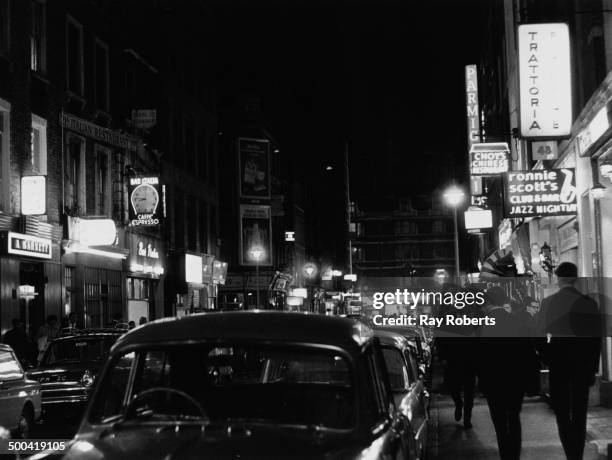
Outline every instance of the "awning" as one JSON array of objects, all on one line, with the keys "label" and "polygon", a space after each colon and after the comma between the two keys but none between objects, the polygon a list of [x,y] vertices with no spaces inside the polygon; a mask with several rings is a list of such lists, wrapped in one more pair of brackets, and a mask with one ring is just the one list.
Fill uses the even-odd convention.
[{"label": "awning", "polygon": [[482,278],[495,278],[507,276],[516,276],[516,267],[512,251],[508,249],[499,249],[491,254],[484,262],[480,271]]}]

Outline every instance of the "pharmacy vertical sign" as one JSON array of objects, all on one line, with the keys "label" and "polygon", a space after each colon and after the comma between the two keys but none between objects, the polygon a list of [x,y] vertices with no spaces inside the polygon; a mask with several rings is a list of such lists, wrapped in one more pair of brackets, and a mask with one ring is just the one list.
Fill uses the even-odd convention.
[{"label": "pharmacy vertical sign", "polygon": [[572,101],[569,28],[566,23],[545,23],[543,24],[523,24],[518,27],[519,88],[520,98],[520,134],[522,138],[539,139],[556,139],[570,136],[572,121]]},{"label": "pharmacy vertical sign", "polygon": [[478,99],[477,66],[475,65],[466,65],[465,70],[466,104],[467,114],[468,151],[470,150],[473,144],[481,142],[480,129],[480,117]]}]

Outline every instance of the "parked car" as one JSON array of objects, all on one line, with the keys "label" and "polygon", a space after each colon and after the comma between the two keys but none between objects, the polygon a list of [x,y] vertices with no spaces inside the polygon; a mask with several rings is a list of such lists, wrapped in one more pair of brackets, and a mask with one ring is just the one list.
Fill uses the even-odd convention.
[{"label": "parked car", "polygon": [[398,326],[383,326],[381,327],[373,327],[377,330],[382,330],[399,334],[406,338],[408,340],[416,347],[418,363],[420,371],[425,377],[426,384],[429,381],[431,372],[432,355],[430,341],[424,327]]},{"label": "parked car", "polygon": [[380,340],[387,370],[396,405],[406,416],[410,423],[410,433],[414,440],[412,458],[419,459],[424,459],[426,454],[429,396],[425,386],[422,372],[419,368],[418,353],[415,345],[405,337],[399,334],[382,330],[375,330],[375,334]]},{"label": "parked car", "polygon": [[40,384],[28,378],[11,347],[5,344],[0,344],[0,426],[8,429],[14,438],[27,438],[35,421],[39,419],[41,414],[41,399]]},{"label": "parked car", "polygon": [[409,422],[395,406],[379,341],[365,325],[351,320],[303,313],[250,311],[213,313],[158,320],[130,332],[118,340],[97,385],[78,432],[65,459],[161,458],[299,458],[356,459],[409,458]]},{"label": "parked car", "polygon": [[42,405],[45,418],[52,418],[59,415],[66,417],[81,415],[89,398],[96,378],[110,351],[111,347],[126,330],[122,329],[111,328],[109,329],[97,329],[75,330],[70,331],[65,335],[56,339],[50,343],[38,367],[27,372],[28,378],[38,381],[41,385],[42,393]]}]

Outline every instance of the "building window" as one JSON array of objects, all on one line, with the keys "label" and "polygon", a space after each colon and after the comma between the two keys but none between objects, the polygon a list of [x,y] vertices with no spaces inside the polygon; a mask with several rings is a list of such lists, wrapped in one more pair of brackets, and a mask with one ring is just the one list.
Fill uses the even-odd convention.
[{"label": "building window", "polygon": [[9,0],[0,0],[0,53],[7,53],[9,46],[9,28],[10,24],[9,15]]},{"label": "building window", "polygon": [[47,175],[47,121],[33,114],[32,119],[31,146],[31,156],[30,160],[32,169],[33,172],[42,175]]},{"label": "building window", "polygon": [[95,188],[95,193],[96,201],[95,205],[96,209],[95,214],[102,216],[109,216],[111,208],[110,189],[111,189],[110,182],[110,165],[111,151],[100,146],[96,146],[96,165]]},{"label": "building window", "polygon": [[[196,251],[197,247],[197,229],[196,222],[190,222],[187,226],[187,248],[192,251]],[[195,197],[189,195],[188,200],[189,203],[196,203],[197,201]]]},{"label": "building window", "polygon": [[84,207],[85,187],[83,176],[83,171],[85,144],[84,139],[77,136],[70,135],[67,140],[67,145],[65,155],[65,163],[64,167],[65,181],[65,205],[73,212],[79,212]]},{"label": "building window", "polygon": [[204,253],[208,253],[208,212],[207,205],[206,201],[202,200],[201,202],[200,211],[199,237],[200,243],[200,251]]},{"label": "building window", "polygon": [[66,67],[67,89],[82,97],[84,93],[83,56],[83,28],[79,23],[68,15],[66,23]]},{"label": "building window", "polygon": [[32,0],[32,23],[30,40],[31,48],[31,69],[38,72],[44,72],[46,63],[46,6],[43,0]]},{"label": "building window", "polygon": [[0,211],[6,211],[7,207],[7,203],[10,168],[10,160],[9,156],[10,146],[10,104],[0,99]]},{"label": "building window", "polygon": [[94,76],[95,80],[94,93],[95,104],[98,109],[105,111],[109,111],[109,55],[108,46],[103,42],[96,38],[95,43]]},{"label": "building window", "polygon": [[[184,204],[182,199],[178,197],[175,203],[174,212],[174,230],[175,236],[174,240],[176,249],[183,249],[185,244],[184,209]],[[177,195],[181,195],[178,192]]]},{"label": "building window", "polygon": [[75,283],[75,266],[64,266],[64,278],[65,296],[64,313],[67,317],[74,309],[74,303],[75,299],[74,295]]}]

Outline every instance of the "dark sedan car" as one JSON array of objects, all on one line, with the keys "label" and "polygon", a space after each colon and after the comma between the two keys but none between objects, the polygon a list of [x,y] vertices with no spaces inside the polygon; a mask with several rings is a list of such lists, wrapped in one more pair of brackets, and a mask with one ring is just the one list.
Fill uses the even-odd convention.
[{"label": "dark sedan car", "polygon": [[125,331],[120,329],[105,329],[101,330],[84,330],[72,332],[68,335],[59,338],[50,343],[39,366],[27,372],[28,378],[40,382],[42,391],[42,400],[43,414],[47,419],[58,415],[67,416],[81,415],[86,403],[89,399],[94,382],[110,351],[111,347]]},{"label": "dark sedan car", "polygon": [[395,406],[379,342],[368,327],[355,321],[309,314],[251,311],[202,314],[156,321],[128,333],[117,342],[94,393],[79,430],[65,458],[84,459],[106,459],[289,458],[366,459],[409,458],[408,421]]},{"label": "dark sedan car", "polygon": [[414,450],[412,454],[414,459],[425,459],[426,452],[428,417],[429,395],[425,387],[422,374],[419,368],[418,351],[413,342],[400,334],[376,329],[375,334],[380,340],[393,394],[397,406],[406,416],[410,423],[410,433],[414,441]]}]

